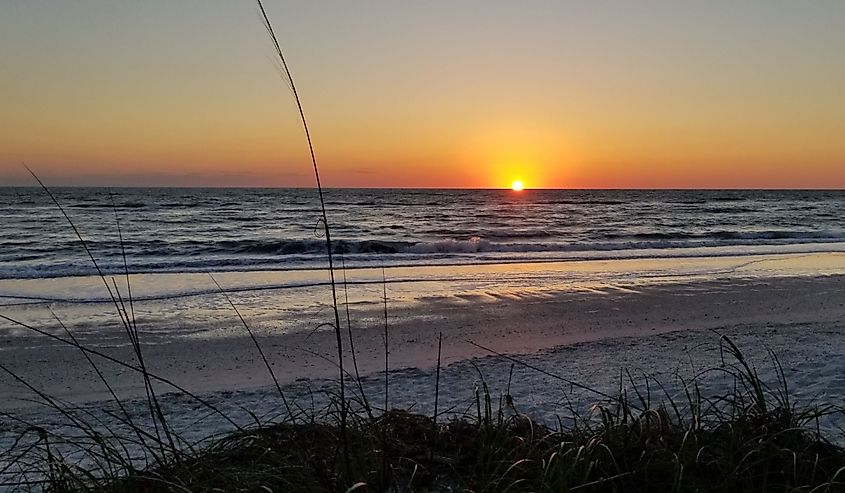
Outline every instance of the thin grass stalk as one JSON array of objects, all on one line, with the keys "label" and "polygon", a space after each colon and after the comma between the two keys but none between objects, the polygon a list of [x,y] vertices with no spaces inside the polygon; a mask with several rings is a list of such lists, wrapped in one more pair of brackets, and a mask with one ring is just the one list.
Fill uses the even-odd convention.
[{"label": "thin grass stalk", "polygon": [[389,348],[388,325],[388,314],[385,270],[382,266],[383,284],[383,305],[384,325],[383,332],[385,372],[384,393],[384,412],[386,413],[388,410],[389,401],[388,397],[389,385]]},{"label": "thin grass stalk", "polygon": [[[5,320],[21,327],[75,348],[79,349],[89,354],[94,355],[123,367],[139,373],[143,371],[142,369],[120,360],[97,350],[86,347],[82,345],[55,335],[22,322],[2,314],[0,314],[0,319]],[[218,408],[212,404],[170,380],[152,373],[148,373],[151,379],[155,380],[178,390],[220,416],[240,431],[244,429]]]},{"label": "thin grass stalk", "polygon": [[[79,430],[94,443],[99,445],[106,450],[102,443],[102,439],[94,429],[87,423],[75,416],[59,402],[55,399],[28,382],[20,376],[0,363],[0,370],[10,375],[13,379],[26,387],[41,399],[46,406],[57,411],[72,423],[73,427]],[[79,447],[89,453],[91,457],[96,458],[97,454],[93,450],[82,445]],[[108,455],[104,452],[101,457],[108,460]],[[46,442],[46,433],[45,435],[45,444]]]},{"label": "thin grass stalk", "polygon": [[[143,379],[147,396],[147,400],[152,412],[152,419],[158,435],[158,430],[157,419],[161,426],[162,430],[169,443],[171,450],[177,451],[175,441],[170,430],[163,412],[149,376],[148,371],[144,362],[143,355],[137,333],[134,333],[133,347],[142,372]],[[127,326],[132,334],[131,326],[128,321],[129,316],[124,302],[114,278],[112,277],[115,292],[120,306],[127,321]]]},{"label": "thin grass stalk", "polygon": [[354,339],[351,327],[351,320],[349,307],[348,284],[344,255],[342,253],[340,256],[343,279],[344,303],[350,349],[357,385],[362,398],[365,409],[371,420],[373,417],[372,409],[364,391],[357,361],[357,357],[354,343]]},{"label": "thin grass stalk", "polygon": [[[388,326],[388,316],[385,269],[382,266],[383,304],[384,326],[383,332],[384,352],[384,361],[385,365],[384,374],[384,417],[388,417],[389,403],[389,349]],[[390,482],[390,461],[389,457],[391,453],[389,449],[389,444],[387,440],[387,421],[381,429],[382,449],[382,487],[386,487]]]},{"label": "thin grass stalk", "polygon": [[82,246],[97,272],[98,276],[102,281],[108,293],[110,298],[116,309],[123,325],[128,331],[128,323],[124,318],[117,300],[106,278],[94,256],[80,232],[61,204],[52,192],[33,171],[24,162],[23,166],[33,177],[57,207],[72,229],[79,240]]},{"label": "thin grass stalk", "polygon": [[294,422],[294,417],[287,399],[271,366],[253,332],[236,306],[226,292],[221,286],[212,273],[209,272],[208,275],[211,279],[217,288],[237,315],[241,323],[249,335],[261,358],[276,387],[278,393],[282,400],[289,417],[292,423]]},{"label": "thin grass stalk", "polygon": [[[149,378],[144,371],[142,376],[149,410],[157,440],[160,445],[162,444],[161,436],[159,428],[159,421],[164,419],[163,414],[157,404],[157,400]],[[128,333],[132,347],[141,368],[145,370],[146,368],[143,362],[143,358],[138,335],[137,328],[130,325],[130,329]],[[116,294],[120,302],[120,306],[127,321],[129,320],[129,314],[127,310],[114,277],[112,277],[112,283]],[[174,443],[167,430],[166,423],[162,427],[166,437],[175,451]],[[164,456],[164,451],[162,448],[162,456]]]},{"label": "thin grass stalk", "polygon": [[134,334],[135,340],[139,341],[137,325],[137,321],[135,315],[134,304],[131,287],[130,277],[124,239],[122,235],[122,230],[120,220],[114,200],[114,196],[113,191],[109,190],[111,204],[114,212],[115,220],[121,252],[127,289],[127,294],[130,310],[129,315]]},{"label": "thin grass stalk", "polygon": [[[98,462],[98,458],[106,459],[111,457],[105,454],[99,454],[91,449],[91,444],[101,445],[103,442],[95,430],[86,422],[80,420],[70,413],[71,408],[66,403],[60,402],[35,388],[19,377],[15,377],[19,382],[26,386],[42,400],[30,401],[56,411],[64,415],[74,427],[82,432],[83,436],[89,438],[91,442],[85,442],[78,438],[68,438],[35,425],[17,416],[7,413],[0,413],[0,415],[10,421],[19,423],[27,427],[23,434],[30,430],[36,431],[42,439],[48,436],[53,436],[57,442],[73,447],[88,454],[93,459]],[[116,434],[106,427],[113,438],[117,438]],[[6,452],[13,450],[14,446]],[[105,452],[109,448],[104,448]],[[102,424],[101,420],[97,421]]]},{"label": "thin grass stalk", "polygon": [[[120,436],[112,430],[111,426],[102,418],[89,410],[82,408],[70,408],[76,412],[81,412],[87,418],[91,420],[102,429],[107,430],[109,434],[117,444],[117,447],[113,446],[98,434],[93,438],[94,444],[100,446],[104,453],[104,458],[108,467],[109,471],[113,473],[115,464],[125,469],[131,468],[132,455],[126,446],[127,443],[141,447],[145,451],[150,450],[145,442],[140,443],[133,441],[130,437]],[[104,409],[103,413],[107,416],[129,426],[121,417]],[[105,454],[110,451],[115,452],[110,455]],[[149,458],[144,454],[144,459]],[[90,426],[87,420],[85,424]],[[141,431],[135,427],[136,431]],[[115,449],[119,447],[119,452]],[[124,455],[119,455],[121,451]],[[94,430],[93,425],[90,429]]]},{"label": "thin grass stalk", "polygon": [[320,203],[322,219],[324,230],[329,272],[331,281],[332,305],[335,321],[334,327],[335,331],[339,366],[339,377],[341,408],[341,433],[344,451],[345,463],[348,470],[349,462],[349,456],[347,430],[347,405],[345,395],[345,383],[343,367],[343,348],[337,297],[337,293],[333,261],[333,256],[330,227],[328,221],[322,185],[311,135],[300,98],[292,75],[282,51],[280,44],[261,0],[256,0],[262,16],[264,24],[274,46],[276,53],[285,73],[286,79],[293,94],[308,144],[311,161],[313,167]]},{"label": "thin grass stalk", "polygon": [[[100,471],[108,472],[110,476],[114,476],[114,465],[120,465],[124,471],[132,469],[132,457],[124,442],[134,443],[148,451],[146,443],[133,442],[130,438],[116,434],[108,424],[95,414],[83,408],[74,408],[65,403],[53,398],[29,384],[25,380],[10,373],[21,383],[26,386],[43,400],[33,402],[57,411],[68,419],[72,428],[80,431],[87,440],[77,437],[69,438],[33,425],[25,420],[7,413],[0,413],[4,417],[27,426],[27,430],[31,429],[37,431],[43,436],[54,436],[57,443],[72,447],[85,454],[88,459],[92,461]],[[103,435],[88,422],[72,413],[80,411],[103,429],[107,431],[109,436],[116,441],[121,450],[117,449],[104,439]],[[94,479],[89,471],[79,466],[73,466],[83,474]],[[107,415],[122,422],[120,417],[105,410]],[[154,440],[154,437],[136,427],[135,429]]]},{"label": "thin grass stalk", "polygon": [[[87,254],[104,285],[123,325],[138,360],[145,383],[145,388],[149,389],[148,397],[156,411],[166,435],[175,450],[175,444],[169,433],[167,425],[155,394],[151,387],[147,387],[149,380],[139,343],[133,335],[132,327],[126,315],[125,308],[121,311],[122,301],[118,301],[119,293],[113,292],[105,276],[88,245],[73,221],[53,193],[33,171],[24,163],[24,167],[33,177],[59,210],[70,226]],[[156,416],[152,416],[154,423]]]},{"label": "thin grass stalk", "polygon": [[[113,191],[109,190],[110,199],[115,217],[115,222],[117,230],[123,264],[125,279],[127,290],[127,295],[130,311],[126,314],[128,319],[131,323],[132,333],[140,355],[140,339],[137,324],[137,319],[135,315],[134,302],[132,293],[130,275],[128,265],[128,261],[120,220],[114,200],[114,196]],[[154,390],[150,386],[150,391]],[[150,379],[146,378],[147,382]]]},{"label": "thin grass stalk", "polygon": [[[5,453],[0,454],[0,457],[4,456],[12,452],[18,445],[25,435],[26,436],[30,431],[38,433],[38,439],[25,448],[24,450],[8,460],[6,465],[0,470],[0,477],[6,475],[8,470],[14,466],[19,465],[19,461],[21,460],[40,444],[46,434],[42,428],[31,426],[25,429]],[[0,482],[0,486],[17,486],[20,484],[7,482]]]},{"label": "thin grass stalk", "polygon": [[[109,190],[110,201],[113,209],[120,247],[124,270],[130,312],[126,313],[126,307],[123,306],[124,313],[131,326],[130,337],[133,341],[141,367],[145,369],[142,354],[140,347],[140,341],[134,307],[134,302],[132,294],[130,277],[124,239],[122,235],[122,230],[119,217],[115,203],[113,191]],[[153,400],[155,394],[148,376],[144,375],[145,390],[149,401]],[[153,419],[154,428],[157,435],[159,434],[158,425],[155,419]],[[117,291],[117,287],[115,282],[115,291]],[[152,411],[152,402],[150,402]]]},{"label": "thin grass stalk", "polygon": [[[140,344],[140,340],[135,313],[127,255],[118,212],[115,204],[113,191],[109,190],[109,195],[115,219],[123,264],[129,307],[129,313],[126,312],[126,307],[123,305],[123,309],[131,328],[130,337],[133,341],[139,363],[141,367],[144,371],[143,376],[148,402],[152,413],[153,403],[157,405],[157,401],[152,383],[146,371],[146,366],[144,362]],[[158,442],[161,443],[157,421],[154,416],[153,423]],[[164,417],[159,408],[159,415],[162,419]],[[115,291],[118,291],[117,287],[115,282]],[[166,429],[166,422],[162,426]],[[87,353],[84,353],[88,359]]]},{"label": "thin grass stalk", "polygon": [[438,346],[437,361],[436,369],[435,386],[435,396],[434,409],[433,422],[436,426],[438,414],[439,395],[440,373],[441,365],[442,343],[442,330],[439,334]]},{"label": "thin grass stalk", "polygon": [[[88,353],[84,351],[80,351],[106,388],[114,401],[118,406],[125,418],[125,422],[135,433],[139,440],[139,444],[146,450],[151,450],[147,445],[146,441],[142,436],[140,428],[135,424],[121,399],[120,400],[100,369]],[[74,343],[79,344],[75,336],[54,312],[50,308],[50,313],[68,336]],[[155,461],[161,464],[161,460],[158,455],[152,454]],[[161,446],[161,440],[159,436],[157,441]]]},{"label": "thin grass stalk", "polygon": [[[545,375],[570,385],[595,394],[615,402],[620,403],[621,399],[617,397],[578,383],[542,369],[513,357],[494,350],[467,339],[466,342],[485,351]],[[639,407],[631,405],[632,408],[638,411],[645,411]]]}]

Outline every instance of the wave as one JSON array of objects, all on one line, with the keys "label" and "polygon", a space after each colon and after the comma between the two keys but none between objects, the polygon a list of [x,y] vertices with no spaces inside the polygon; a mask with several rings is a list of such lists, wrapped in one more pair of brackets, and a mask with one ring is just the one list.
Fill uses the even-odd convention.
[{"label": "wave", "polygon": [[[657,233],[622,237],[617,241],[595,242],[495,242],[476,237],[465,240],[443,240],[417,243],[407,249],[405,253],[500,253],[519,252],[523,253],[540,252],[577,252],[642,249],[697,248],[705,247],[815,243],[827,243],[845,240],[845,234],[833,235],[821,233],[817,234],[807,234],[776,232],[752,233],[740,233],[724,232],[713,236],[699,237],[692,235],[677,235]],[[798,240],[802,241],[771,241],[774,240]]]},{"label": "wave", "polygon": [[811,241],[820,240],[836,240],[845,239],[845,230],[803,231],[795,231],[773,230],[747,232],[743,231],[731,231],[722,230],[703,233],[677,232],[663,233],[613,234],[603,235],[608,239],[655,240],[735,240],[807,240]]},{"label": "wave", "polygon": [[559,199],[557,200],[538,200],[533,203],[544,205],[567,205],[567,204],[580,206],[599,205],[625,205],[629,203],[622,200],[616,200],[608,199],[604,200],[598,199]]},{"label": "wave", "polygon": [[[661,258],[683,258],[734,257],[762,255],[827,253],[845,254],[845,242],[826,242],[772,245],[772,244],[711,247],[659,248],[624,249],[610,248],[578,249],[576,245],[569,249],[551,249],[544,251],[521,249],[515,245],[493,251],[485,251],[484,242],[472,242],[459,246],[446,242],[428,243],[417,247],[428,251],[424,255],[409,253],[398,254],[387,257],[377,254],[346,257],[346,269],[364,269],[376,267],[411,267],[475,265],[521,263],[534,263]],[[129,274],[200,274],[211,272],[292,271],[322,270],[326,268],[325,256],[321,256],[317,262],[313,256],[294,259],[264,258],[210,258],[198,260],[176,259],[137,262],[130,260]],[[0,279],[47,279],[64,277],[97,276],[98,272],[85,261],[75,263],[33,264],[27,266],[8,267],[0,265]],[[105,276],[124,275],[123,262],[100,262],[101,270]],[[0,292],[0,298],[18,299],[23,297],[13,292]],[[36,296],[31,298],[37,301],[61,301]],[[458,253],[448,251],[456,248],[462,250]],[[471,251],[476,246],[480,247],[478,251]]]},{"label": "wave", "polygon": [[[480,235],[465,231],[432,230],[424,232],[436,238],[424,240],[402,239],[333,239],[333,252],[339,254],[402,254],[552,251],[572,251],[643,248],[658,248],[794,243],[845,240],[845,228],[805,231],[776,230],[742,231],[737,230],[683,231],[606,232],[606,230],[582,231],[578,233],[527,228],[507,231],[503,228],[485,231]],[[122,245],[113,239],[101,237],[87,240],[87,244],[100,256],[122,255],[121,247],[134,256],[139,258],[181,256],[199,259],[209,256],[281,256],[325,253],[325,241],[318,238],[300,239],[245,238],[210,240],[195,238],[187,239],[125,238]],[[5,239],[0,242],[6,255],[25,254],[45,255],[59,251],[80,251],[78,241],[72,237],[41,243],[27,239]],[[398,229],[406,227],[399,225],[385,225],[382,229]],[[226,234],[228,229],[221,229],[219,234]],[[449,233],[459,236],[449,238]]]},{"label": "wave", "polygon": [[[741,234],[730,232],[730,239],[675,237],[665,234],[640,235],[608,241],[558,242],[497,242],[477,237],[413,242],[368,240],[334,242],[333,253],[345,255],[347,267],[385,265],[469,264],[508,261],[525,262],[611,258],[683,256],[742,255],[748,252],[811,251],[845,252],[845,233],[834,236],[827,234],[767,232]],[[192,247],[171,251],[165,255],[142,254],[137,250],[128,253],[130,273],[182,273],[218,271],[290,270],[325,268],[325,243],[320,240],[265,241],[259,240],[224,240],[210,245],[196,244]],[[96,271],[88,260],[82,257],[50,262],[44,256],[27,255],[8,262],[0,262],[0,279],[45,278],[96,275]],[[125,271],[121,255],[97,255],[99,266],[105,275],[120,275]],[[10,260],[7,253],[2,259]]]},{"label": "wave", "polygon": [[65,208],[78,209],[84,209],[91,208],[96,209],[100,208],[111,209],[113,208],[118,209],[138,209],[150,207],[155,207],[155,205],[139,202],[112,203],[108,202],[98,203],[79,203],[66,205]]},{"label": "wave", "polygon": [[756,211],[753,208],[732,206],[733,207],[711,207],[705,208],[702,212],[710,214],[731,214],[752,213]]},{"label": "wave", "polygon": [[[197,245],[193,253],[204,253],[219,254],[223,253],[242,254],[278,255],[287,255],[325,252],[326,246],[325,241],[321,240],[223,240],[214,243]],[[385,254],[399,253],[414,245],[414,242],[377,240],[361,240],[355,241],[339,240],[333,242],[333,252],[340,254],[379,253]]]}]

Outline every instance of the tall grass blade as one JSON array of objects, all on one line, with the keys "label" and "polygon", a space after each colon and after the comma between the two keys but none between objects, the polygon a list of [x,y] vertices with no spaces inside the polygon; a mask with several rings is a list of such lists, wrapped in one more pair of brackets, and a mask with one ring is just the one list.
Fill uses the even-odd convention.
[{"label": "tall grass blade", "polygon": [[269,361],[251,329],[237,307],[233,302],[226,291],[221,286],[213,274],[209,272],[208,275],[219,291],[224,297],[237,316],[250,337],[253,344],[256,348],[264,364],[274,383],[279,395],[282,400],[291,422],[295,420],[287,399],[282,389]]},{"label": "tall grass blade", "polygon": [[327,215],[323,191],[313,143],[301,100],[292,75],[271,22],[261,0],[256,0],[266,29],[270,37],[284,72],[286,80],[293,94],[307,141],[317,187],[321,211],[321,217],[324,229],[329,274],[331,282],[332,304],[335,322],[334,326],[338,357],[341,413],[341,432],[346,464],[348,469],[349,462],[348,458],[347,415],[347,406],[345,394],[345,381],[343,367],[343,348],[333,260],[333,252],[330,229]]}]

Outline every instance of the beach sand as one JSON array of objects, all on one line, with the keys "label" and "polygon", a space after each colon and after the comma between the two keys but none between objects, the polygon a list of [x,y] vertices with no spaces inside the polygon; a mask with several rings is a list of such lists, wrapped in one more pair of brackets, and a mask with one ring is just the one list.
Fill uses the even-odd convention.
[{"label": "beach sand", "polygon": [[[443,284],[411,282],[414,296],[402,291],[402,282],[388,284],[388,328],[394,404],[431,408],[438,335],[443,334],[442,364],[445,368],[441,392],[452,405],[473,395],[477,373],[468,362],[481,362],[487,373],[484,377],[501,384],[513,363],[478,346],[522,358],[581,383],[613,390],[623,369],[663,375],[698,365],[718,364],[718,354],[695,347],[717,348],[718,333],[734,336],[767,367],[766,347],[776,352],[804,395],[819,394],[841,400],[845,392],[845,358],[841,358],[845,340],[845,254],[824,254],[684,260],[670,259],[458,267],[447,268],[459,279],[484,270],[485,275],[451,288]],[[231,311],[212,328],[169,331],[140,326],[146,364],[151,371],[190,390],[222,401],[239,394],[246,408],[272,394],[271,379],[251,341]],[[78,350],[5,323],[0,341],[0,356],[7,367],[51,396],[79,404],[107,400],[108,394]],[[298,330],[280,329],[272,314],[261,316],[246,306],[246,315],[281,384],[295,389],[324,387],[337,376],[335,334],[329,327],[314,329],[321,319],[331,321],[329,309],[305,310],[311,318]],[[370,376],[372,392],[378,395],[384,362],[382,286],[364,285],[370,300],[357,302],[350,307],[357,361],[362,375]],[[547,376],[518,367],[511,393],[525,396],[525,410],[551,416],[560,400]],[[133,361],[120,328],[75,327],[79,341],[126,361]],[[122,400],[142,397],[144,391],[139,375],[104,361],[101,368]],[[5,375],[0,380],[3,410],[32,407],[32,392]],[[584,275],[549,281],[556,269]],[[17,308],[19,319],[44,308],[29,305]],[[540,272],[545,284],[520,278],[533,270]],[[352,372],[352,360],[347,356],[346,369]],[[160,384],[161,393],[174,390]],[[180,413],[178,403],[171,412]]]}]

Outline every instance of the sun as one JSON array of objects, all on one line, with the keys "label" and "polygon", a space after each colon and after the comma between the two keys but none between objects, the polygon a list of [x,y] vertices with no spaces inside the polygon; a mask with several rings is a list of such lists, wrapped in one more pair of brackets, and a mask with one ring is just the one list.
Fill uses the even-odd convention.
[{"label": "sun", "polygon": [[512,190],[518,192],[523,190],[524,189],[524,185],[522,181],[520,180],[514,180],[511,186]]}]

